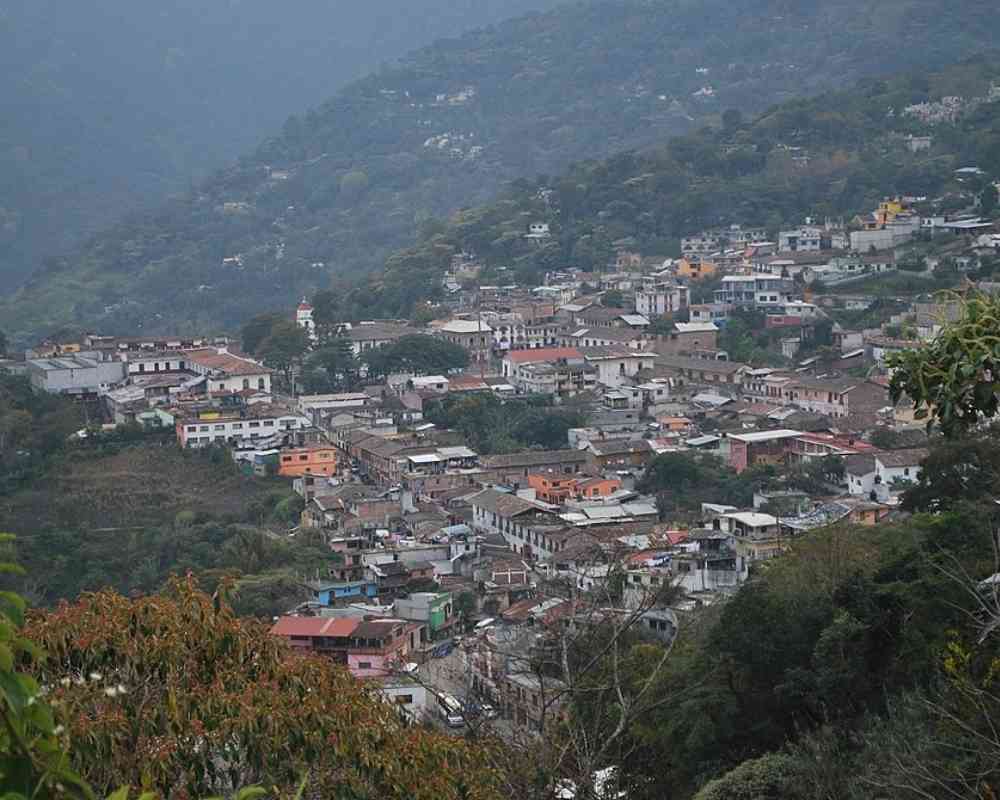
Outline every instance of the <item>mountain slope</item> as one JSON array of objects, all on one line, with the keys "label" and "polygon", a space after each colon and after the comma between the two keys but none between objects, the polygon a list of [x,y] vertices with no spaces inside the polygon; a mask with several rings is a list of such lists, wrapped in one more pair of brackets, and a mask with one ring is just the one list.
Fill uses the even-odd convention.
[{"label": "mountain slope", "polygon": [[990,44],[993,2],[974,0],[941,8],[928,0],[895,0],[872,7],[858,0],[816,4],[783,0],[657,0],[623,0],[575,5],[518,19],[421,50],[394,67],[350,85],[318,110],[288,121],[281,135],[156,213],[139,214],[97,237],[71,258],[49,262],[29,285],[0,308],[6,327],[22,335],[73,324],[110,330],[232,327],[255,311],[288,303],[298,295],[378,268],[394,249],[433,227],[432,217],[487,200],[507,181],[561,170],[574,160],[653,145],[718,117],[727,107],[758,112],[777,101],[915,64],[942,64]]},{"label": "mountain slope", "polygon": [[0,3],[0,175],[0,289],[13,287],[44,256],[57,254],[139,205],[155,207],[170,193],[190,189],[191,182],[250,149],[294,112],[325,100],[336,88],[417,46],[525,11],[551,7],[555,0],[423,0],[419,3],[378,0],[361,5],[310,0],[287,4],[250,0],[175,0],[167,4],[145,0],[101,0],[92,4],[64,0]]},{"label": "mountain slope", "polygon": [[[886,195],[945,197],[956,209],[970,204],[987,181],[1000,179],[1000,54],[991,53],[937,71],[921,71],[880,79],[865,79],[852,88],[779,104],[749,123],[727,116],[730,124],[675,138],[651,152],[621,154],[608,159],[580,162],[558,177],[521,182],[490,205],[464,210],[412,247],[394,254],[367,284],[337,297],[336,315],[345,318],[405,314],[418,300],[434,300],[441,294],[441,279],[455,252],[473,252],[489,270],[480,279],[485,283],[539,284],[548,270],[570,267],[602,270],[620,247],[649,255],[676,255],[680,238],[708,227],[740,223],[776,229],[801,224],[803,216],[842,218],[872,210]],[[550,224],[551,237],[542,244],[523,237],[530,221]],[[907,135],[931,138],[928,149],[913,153],[906,145]],[[975,178],[956,175],[956,168],[977,166],[984,174]],[[939,120],[933,115],[957,108],[956,118]],[[961,99],[956,103],[941,104],[944,97]]]}]

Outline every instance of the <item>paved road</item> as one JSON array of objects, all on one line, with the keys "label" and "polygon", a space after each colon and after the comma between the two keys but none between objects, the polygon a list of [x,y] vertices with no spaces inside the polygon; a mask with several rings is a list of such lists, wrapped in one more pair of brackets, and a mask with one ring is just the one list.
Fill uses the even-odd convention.
[{"label": "paved road", "polygon": [[[461,648],[455,648],[449,655],[442,658],[432,658],[419,667],[418,673],[419,679],[426,685],[438,691],[450,693],[461,701],[470,696],[471,690],[471,673],[467,670],[465,654]],[[503,738],[512,737],[514,732],[509,721],[501,718],[490,720],[480,718],[473,720],[463,729],[450,729],[438,717],[436,721],[443,729],[461,736],[474,726],[478,729],[488,728]]]}]

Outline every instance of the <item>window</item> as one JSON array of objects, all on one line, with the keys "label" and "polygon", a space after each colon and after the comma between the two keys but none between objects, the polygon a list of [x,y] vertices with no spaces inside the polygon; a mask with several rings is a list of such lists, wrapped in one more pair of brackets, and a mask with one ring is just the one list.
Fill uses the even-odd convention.
[{"label": "window", "polygon": [[258,421],[252,421],[248,423],[250,428],[259,428],[260,426],[260,422]]},{"label": "window", "polygon": [[225,391],[225,387],[226,388],[224,383],[219,383],[218,386],[218,390],[221,391]]},{"label": "window", "polygon": [[139,370],[137,370],[141,373],[145,373],[145,364],[141,363],[139,365]]},{"label": "window", "polygon": [[188,433],[193,433],[197,432],[198,428],[197,426],[187,426],[187,429],[186,429]]},{"label": "window", "polygon": [[370,663],[372,662],[358,662],[358,668],[361,669],[371,669],[372,664]]},{"label": "window", "polygon": [[202,425],[200,429],[202,433],[210,431],[209,430],[209,426],[205,425]]},{"label": "window", "polygon": [[242,383],[243,385],[243,389],[245,390],[249,390],[250,388],[250,383],[249,379],[244,379]]},{"label": "window", "polygon": [[395,703],[402,705],[409,705],[413,703],[413,695],[407,694],[399,695],[395,697]]},{"label": "window", "polygon": [[276,424],[274,420],[264,420],[262,424],[266,427],[272,427]]},{"label": "window", "polygon": [[265,379],[262,377],[258,379],[258,390],[263,391],[265,391]]},{"label": "window", "polygon": [[235,429],[242,429],[243,427],[243,423],[241,422],[233,422],[235,423],[231,423],[232,428]]},{"label": "window", "polygon": [[908,468],[904,468],[904,476],[909,476],[910,472],[909,468],[907,467]]},{"label": "window", "polygon": [[225,429],[225,425],[223,424],[215,424],[214,426],[214,430],[219,431],[224,431]]}]

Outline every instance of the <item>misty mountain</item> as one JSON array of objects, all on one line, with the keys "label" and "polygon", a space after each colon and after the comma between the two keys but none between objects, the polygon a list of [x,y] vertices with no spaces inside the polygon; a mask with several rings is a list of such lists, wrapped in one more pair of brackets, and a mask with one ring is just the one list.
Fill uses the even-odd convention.
[{"label": "misty mountain", "polygon": [[215,329],[235,326],[255,312],[292,303],[296,297],[330,285],[340,290],[361,282],[397,248],[436,230],[435,218],[490,200],[509,181],[559,172],[576,160],[660,145],[669,138],[718,121],[726,109],[740,109],[748,117],[780,101],[848,84],[862,77],[909,68],[946,64],[990,45],[993,1],[974,0],[942,7],[927,0],[894,0],[873,6],[858,0],[817,4],[784,0],[658,0],[624,0],[573,5],[517,19],[415,52],[396,65],[348,85],[320,107],[289,119],[278,136],[155,212],[139,213],[94,238],[71,257],[50,260],[24,289],[0,307],[7,329],[25,334],[75,325],[110,331]]},{"label": "misty mountain", "polygon": [[374,0],[365,4],[309,0],[281,3],[247,0],[98,1],[41,0],[0,3],[0,266],[0,289],[10,288],[46,255],[54,255],[138,206],[158,206],[169,193],[188,190],[195,181],[249,149],[280,126],[288,115],[323,101],[345,83],[435,39],[537,8],[552,7],[554,0]]}]

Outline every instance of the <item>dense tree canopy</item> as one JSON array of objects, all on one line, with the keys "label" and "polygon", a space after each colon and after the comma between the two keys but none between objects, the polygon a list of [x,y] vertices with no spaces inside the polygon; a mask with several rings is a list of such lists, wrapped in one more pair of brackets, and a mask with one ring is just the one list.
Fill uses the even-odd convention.
[{"label": "dense tree canopy", "polygon": [[253,784],[273,786],[279,795],[289,795],[305,778],[311,793],[329,797],[486,800],[497,796],[489,768],[474,744],[416,727],[407,727],[392,707],[327,659],[295,657],[261,623],[240,621],[226,605],[222,591],[213,600],[190,581],[176,581],[166,594],[131,600],[110,592],[88,595],[55,611],[31,616],[25,635],[48,654],[46,659],[31,666],[36,678],[47,686],[65,727],[73,765],[100,795],[124,785],[141,786],[162,796],[219,796]]},{"label": "dense tree canopy", "polygon": [[368,375],[374,378],[384,377],[397,372],[410,372],[418,375],[439,374],[447,374],[453,370],[465,368],[469,362],[468,352],[463,348],[442,338],[415,333],[402,337],[395,342],[366,352],[361,359],[368,369]]},{"label": "dense tree canopy", "polygon": [[471,447],[484,454],[513,452],[526,447],[536,447],[544,449],[560,449],[568,446],[568,429],[585,425],[586,417],[580,410],[566,407],[550,407],[548,398],[504,400],[491,393],[477,393],[462,397],[449,396],[426,405],[424,413],[427,419],[442,427],[452,428],[461,431]]},{"label": "dense tree canopy", "polygon": [[935,339],[921,348],[893,354],[887,364],[894,370],[889,391],[896,402],[905,398],[915,406],[917,418],[927,419],[929,427],[937,424],[946,435],[956,435],[968,430],[983,419],[990,419],[998,413],[1000,387],[1000,295],[977,293],[963,299],[961,317],[953,323],[945,326]]}]

